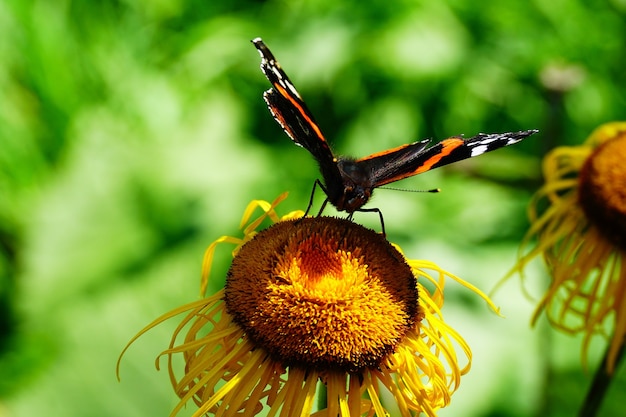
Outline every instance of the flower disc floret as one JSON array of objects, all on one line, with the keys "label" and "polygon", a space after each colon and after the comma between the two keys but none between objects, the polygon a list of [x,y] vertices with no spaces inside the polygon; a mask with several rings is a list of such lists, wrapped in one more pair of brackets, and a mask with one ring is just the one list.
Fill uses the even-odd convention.
[{"label": "flower disc floret", "polygon": [[590,220],[606,238],[623,249],[626,249],[626,130],[622,130],[613,138],[601,144],[590,156],[586,161],[581,170],[579,180],[579,201],[585,213]]},{"label": "flower disc floret", "polygon": [[280,222],[261,232],[241,248],[228,273],[225,291],[225,300],[228,311],[256,345],[261,346],[276,360],[287,366],[293,365],[323,370],[357,371],[365,367],[375,367],[396,345],[414,325],[418,317],[418,294],[414,275],[401,254],[381,235],[347,220],[327,217],[319,217]]}]

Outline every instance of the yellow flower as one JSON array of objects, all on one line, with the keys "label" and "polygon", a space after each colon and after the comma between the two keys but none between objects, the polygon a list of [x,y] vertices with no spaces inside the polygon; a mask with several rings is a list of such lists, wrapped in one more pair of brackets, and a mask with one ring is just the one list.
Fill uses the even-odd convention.
[{"label": "yellow flower", "polygon": [[[397,247],[388,243],[383,236],[347,220],[327,217],[303,218],[301,210],[280,218],[274,210],[285,194],[271,204],[264,201],[253,201],[244,212],[242,225],[247,224],[254,210],[260,206],[264,213],[245,227],[243,238],[222,237],[208,247],[205,257],[201,292],[206,290],[215,245],[226,242],[236,244],[225,288],[214,295],[175,309],[146,326],[129,344],[152,327],[181,313],[186,315],[172,336],[169,348],[161,354],[168,356],[168,368],[172,384],[181,401],[171,414],[175,416],[190,399],[199,407],[193,416],[252,416],[263,410],[269,416],[388,416],[382,397],[391,397],[403,417],[420,412],[433,417],[437,410],[449,404],[451,394],[458,388],[461,376],[470,370],[471,351],[461,336],[444,322],[441,315],[445,277],[450,277],[476,292],[495,308],[482,292],[428,261],[407,261]],[[180,376],[172,360],[179,353],[186,364]],[[260,232],[254,232],[267,217],[275,224]],[[435,278],[426,273],[426,269],[435,271]],[[433,288],[432,293],[421,282]],[[458,349],[463,365],[459,364]]]},{"label": "yellow flower", "polygon": [[[600,126],[582,146],[557,148],[547,155],[543,164],[545,183],[531,201],[529,212],[531,227],[523,241],[518,262],[513,272],[521,272],[529,261],[539,255],[543,256],[551,274],[549,288],[539,303],[532,320],[533,324],[544,310],[551,324],[561,330],[572,334],[582,332],[584,336],[582,353],[584,363],[592,336],[599,334],[606,336],[610,341],[607,359],[607,371],[612,372],[626,333],[626,122],[616,122]],[[536,238],[537,245],[528,250],[531,240]]]}]

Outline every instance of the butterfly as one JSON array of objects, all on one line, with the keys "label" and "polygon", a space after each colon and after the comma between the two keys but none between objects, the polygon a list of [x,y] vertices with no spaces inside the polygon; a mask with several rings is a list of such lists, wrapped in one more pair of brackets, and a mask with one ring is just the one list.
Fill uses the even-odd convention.
[{"label": "butterfly", "polygon": [[[350,219],[355,211],[378,211],[382,224],[382,215],[378,209],[362,208],[370,199],[375,188],[452,163],[517,143],[539,131],[531,130],[505,133],[487,134],[482,133],[467,139],[457,136],[451,137],[432,145],[430,139],[403,145],[358,159],[335,156],[314,118],[294,86],[272,53],[260,38],[254,38],[252,42],[261,55],[261,69],[272,85],[270,89],[264,92],[263,97],[272,115],[293,142],[309,151],[316,160],[323,178],[323,183],[317,180],[314,186],[319,185],[325,193],[327,197],[322,206],[320,214],[328,202],[335,206],[339,211],[347,211]],[[312,194],[309,210],[313,199]]]}]

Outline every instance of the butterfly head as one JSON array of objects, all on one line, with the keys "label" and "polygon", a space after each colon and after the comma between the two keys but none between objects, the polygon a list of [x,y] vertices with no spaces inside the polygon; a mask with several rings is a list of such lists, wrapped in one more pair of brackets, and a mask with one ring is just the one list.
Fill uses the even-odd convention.
[{"label": "butterfly head", "polygon": [[371,197],[374,187],[367,172],[353,160],[345,159],[338,159],[337,164],[341,177],[341,183],[334,181],[329,181],[325,178],[328,190],[328,196],[330,201],[338,210],[352,213],[360,209]]},{"label": "butterfly head", "polygon": [[346,212],[351,213],[360,209],[363,205],[367,203],[372,193],[372,189],[363,187],[357,184],[354,188],[349,186],[344,189],[344,192],[340,203],[342,207],[341,210],[345,210]]}]

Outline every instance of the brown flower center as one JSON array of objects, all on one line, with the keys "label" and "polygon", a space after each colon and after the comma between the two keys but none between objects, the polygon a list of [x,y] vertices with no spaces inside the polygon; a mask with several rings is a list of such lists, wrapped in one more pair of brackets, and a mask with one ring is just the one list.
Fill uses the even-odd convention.
[{"label": "brown flower center", "polygon": [[273,359],[286,366],[292,365],[321,370],[357,371],[365,367],[375,367],[387,354],[392,353],[397,345],[418,320],[418,298],[415,277],[401,254],[379,234],[346,220],[326,217],[320,217],[280,222],[261,232],[243,246],[231,265],[225,290],[225,300],[228,311],[256,345],[265,349]]},{"label": "brown flower center", "polygon": [[580,203],[587,216],[606,238],[621,248],[626,250],[626,131],[619,131],[615,137],[599,145],[586,161],[581,170],[580,176],[579,195]]}]

